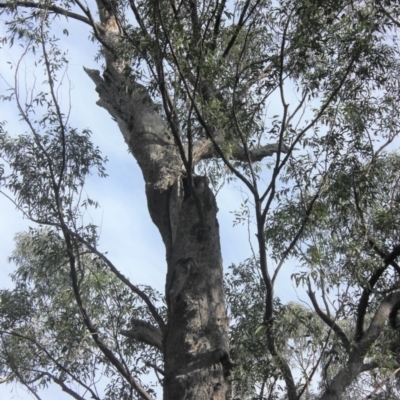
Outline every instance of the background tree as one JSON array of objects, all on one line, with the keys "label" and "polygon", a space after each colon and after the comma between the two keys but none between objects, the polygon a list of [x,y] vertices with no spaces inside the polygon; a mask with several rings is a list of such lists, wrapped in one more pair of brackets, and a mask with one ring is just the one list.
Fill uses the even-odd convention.
[{"label": "background tree", "polygon": [[[361,1],[184,1],[99,1],[90,5],[77,0],[60,2],[3,1],[0,6],[10,34],[2,44],[23,43],[25,53],[32,52],[45,73],[48,90],[33,86],[25,97],[17,80],[6,100],[13,100],[30,133],[12,137],[1,126],[2,188],[25,217],[39,225],[18,238],[14,260],[17,266],[15,290],[2,292],[1,320],[3,381],[17,380],[39,398],[35,388],[54,382],[74,398],[152,398],[156,393],[140,379],[151,367],[159,376],[165,399],[288,398],[340,399],[360,386],[378,389],[398,372],[396,340],[400,299],[397,283],[399,242],[397,231],[399,156],[385,152],[399,134],[399,63],[396,31],[399,25],[395,2]],[[131,283],[98,247],[98,228],[85,220],[84,209],[98,204],[82,195],[86,177],[93,169],[105,177],[104,159],[90,141],[90,131],[72,128],[59,100],[59,84],[67,59],[59,48],[53,22],[64,23],[71,18],[91,26],[103,72],[86,68],[100,98],[98,102],[115,119],[144,176],[149,213],[164,242],[168,268],[164,301],[154,290]],[[222,179],[241,181],[247,197],[235,221],[254,220],[257,247],[248,262],[234,267],[226,282],[232,329],[229,337],[214,190]],[[303,269],[293,277],[297,284],[306,285],[312,311],[296,303],[282,304],[273,292],[282,267],[293,259]],[[104,395],[95,391],[98,367],[109,383]],[[268,111],[269,103],[280,103],[275,115]],[[274,157],[267,170],[263,166],[265,157]],[[320,377],[320,387],[310,386],[313,379]],[[397,389],[391,382],[386,389],[390,395]]]}]

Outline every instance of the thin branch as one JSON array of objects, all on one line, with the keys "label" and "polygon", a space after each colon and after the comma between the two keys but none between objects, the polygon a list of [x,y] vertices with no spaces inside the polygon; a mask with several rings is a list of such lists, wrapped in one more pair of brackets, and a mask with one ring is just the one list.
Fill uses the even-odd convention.
[{"label": "thin branch", "polygon": [[394,372],[377,387],[367,396],[362,400],[365,400],[372,399],[375,393],[376,393],[391,380],[393,379],[398,372],[400,372],[400,368],[397,368]]},{"label": "thin branch", "polygon": [[[255,174],[252,160],[251,160],[247,142],[241,129],[238,122],[236,112],[236,106],[237,102],[236,100],[237,90],[237,86],[239,79],[239,67],[242,57],[244,54],[248,37],[247,33],[239,58],[239,59],[236,65],[236,77],[234,86],[233,91],[233,96],[232,100],[233,106],[233,116],[236,129],[239,134],[240,138],[246,158],[246,161],[249,167],[252,179],[252,183],[254,188],[254,194],[255,202],[257,202],[259,198],[259,194],[258,190],[256,174]],[[251,27],[251,23],[248,31],[248,33]]]},{"label": "thin branch", "polygon": [[[314,119],[306,126],[301,130],[296,139],[292,143],[286,156],[282,161],[276,172],[276,177],[274,169],[274,174],[270,184],[261,198],[261,200],[265,199],[271,189],[273,183],[280,171],[286,163],[290,156],[292,151],[303,135],[311,128],[316,124],[323,114],[327,108],[335,98],[344,84],[347,77],[350,73],[354,63],[358,58],[360,53],[356,48],[353,52],[353,56],[349,63],[345,72],[337,87],[333,90],[331,94],[325,103],[321,107]],[[266,216],[268,209],[266,206],[263,214]]]},{"label": "thin branch", "polygon": [[157,372],[164,376],[165,376],[165,371],[156,365],[152,363],[147,361],[143,361],[143,363],[147,366],[151,367],[152,368]]},{"label": "thin branch", "polygon": [[49,377],[57,384],[61,387],[62,391],[63,391],[68,394],[72,397],[77,400],[85,400],[84,397],[81,396],[76,392],[67,386],[64,382],[64,381],[58,378],[52,374],[48,372],[43,372],[43,374],[48,376]]},{"label": "thin branch", "polygon": [[245,16],[248,8],[250,4],[251,0],[246,0],[246,3],[245,3],[240,16],[239,19],[237,26],[234,33],[229,42],[223,53],[222,57],[225,58],[227,57],[231,49],[235,43],[239,34],[241,30],[244,25],[254,12],[257,8],[261,0],[257,0],[257,1],[249,12],[247,16]]},{"label": "thin branch", "polygon": [[[80,1],[81,0],[74,0],[75,2],[86,15],[90,23],[90,24],[94,31],[94,34],[97,40],[111,53],[114,53],[114,49],[113,49],[102,39],[100,31],[98,26],[95,22],[91,13],[88,7],[84,6]],[[99,8],[99,13],[101,16],[101,11]]]},{"label": "thin branch", "polygon": [[96,395],[91,388],[81,381],[76,377],[66,368],[53,357],[47,349],[34,339],[14,331],[8,331],[0,330],[0,334],[4,334],[17,337],[28,341],[32,343],[39,349],[44,352],[47,356],[57,367],[59,369],[72,378],[76,382],[84,388],[91,393],[93,400],[101,400]]},{"label": "thin branch", "polygon": [[324,356],[325,351],[329,343],[329,339],[332,331],[332,325],[330,328],[326,339],[320,355],[310,374],[307,378],[307,380],[300,392],[298,396],[298,399],[300,400],[302,395],[309,386],[313,377],[319,366]]},{"label": "thin branch", "polygon": [[[286,127],[288,112],[289,104],[287,104],[285,99],[284,92],[284,84],[283,73],[284,67],[285,49],[287,37],[287,32],[289,28],[290,22],[294,9],[290,13],[287,19],[283,33],[281,45],[280,58],[279,81],[279,89],[281,101],[283,108],[283,113],[279,135],[278,149],[281,149],[283,142],[283,137]],[[271,181],[268,187],[263,196],[261,196],[261,201],[262,203],[269,188],[271,192],[261,216],[263,223],[264,223],[266,216],[275,195],[276,187],[276,181],[278,176],[280,172],[280,161],[281,153],[282,152],[278,151]],[[288,159],[290,152],[284,160],[284,161]]]},{"label": "thin branch", "polygon": [[[157,322],[161,330],[165,330],[165,323],[148,296],[135,285],[130,282],[128,278],[124,276],[104,254],[99,251],[92,245],[81,236],[77,233],[69,230],[70,234],[74,236],[83,244],[89,249],[92,254],[95,254],[105,262],[112,272],[136,294],[144,301],[153,317]],[[58,223],[49,222],[33,218],[28,214],[10,197],[2,191],[0,191],[0,194],[2,194],[16,206],[18,210],[22,212],[25,217],[33,222],[41,225],[45,225],[55,227],[60,229],[61,225]]]},{"label": "thin branch", "polygon": [[53,77],[51,73],[51,68],[46,47],[46,41],[44,35],[44,23],[46,19],[47,15],[47,10],[46,10],[41,22],[40,30],[41,38],[41,43],[43,54],[45,67],[48,80],[48,84],[50,88],[50,93],[53,100],[54,106],[56,110],[56,113],[60,130],[62,150],[62,163],[59,174],[58,180],[56,186],[59,192],[64,175],[67,160],[66,159],[66,128],[63,119],[58,100],[55,93],[54,88],[54,82]]},{"label": "thin branch", "polygon": [[78,20],[92,26],[91,21],[87,18],[79,14],[75,13],[54,5],[42,4],[33,2],[25,1],[17,1],[9,4],[5,3],[0,3],[0,8],[6,8],[12,10],[15,8],[20,7],[33,8],[52,11],[57,14],[77,20]]},{"label": "thin branch", "polygon": [[382,6],[378,7],[397,27],[400,27],[400,21],[396,19],[392,16],[390,12],[389,12]]},{"label": "thin branch", "polygon": [[12,379],[15,375],[15,373],[13,372],[9,374],[8,375],[1,378],[0,379],[0,384],[6,383],[7,382]]},{"label": "thin branch", "polygon": [[[155,307],[149,297],[135,285],[131,283],[129,279],[122,274],[109,259],[81,236],[77,233],[70,230],[70,234],[74,236],[91,251],[92,254],[95,254],[105,262],[112,272],[136,294],[143,300],[148,307],[150,312],[160,327],[161,331],[165,331],[165,323]],[[55,227],[59,229],[61,228],[61,224],[57,223],[40,220],[33,218],[22,209],[12,198],[2,191],[0,193],[3,195],[14,204],[18,210],[22,212],[24,216],[31,221],[41,225],[45,225]]]},{"label": "thin branch", "polygon": [[160,327],[161,331],[165,331],[165,323],[162,318],[157,311],[157,310],[148,296],[135,285],[131,283],[129,279],[122,274],[108,258],[80,235],[77,233],[69,230],[70,234],[74,236],[83,244],[94,254],[103,260],[113,273],[136,294],[143,300],[148,307],[150,312]]},{"label": "thin branch", "polygon": [[[274,283],[282,266],[283,266],[284,262],[296,244],[298,240],[303,232],[306,226],[313,209],[314,204],[319,197],[323,186],[323,183],[319,186],[319,189],[307,207],[306,212],[300,227],[297,232],[295,236],[289,245],[284,252],[280,261],[280,262],[275,270],[272,280],[272,283]],[[326,180],[323,178],[323,182]]]},{"label": "thin branch", "polygon": [[344,332],[339,325],[321,310],[315,296],[314,292],[312,292],[310,282],[308,282],[308,289],[307,293],[310,299],[317,314],[326,325],[332,329],[341,341],[346,351],[349,353],[351,349],[351,345],[349,340]]}]

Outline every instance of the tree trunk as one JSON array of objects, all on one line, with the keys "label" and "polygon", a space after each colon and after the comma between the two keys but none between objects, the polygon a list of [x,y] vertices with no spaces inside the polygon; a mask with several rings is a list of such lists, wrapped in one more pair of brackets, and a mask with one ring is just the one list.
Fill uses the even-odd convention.
[{"label": "tree trunk", "polygon": [[[225,400],[228,387],[228,377],[231,366],[229,355],[228,334],[228,322],[226,313],[222,263],[215,197],[209,187],[207,178],[195,176],[190,183],[183,172],[182,162],[174,142],[167,133],[163,122],[145,89],[136,83],[127,81],[117,70],[109,66],[102,77],[98,71],[86,70],[96,85],[96,89],[100,96],[99,105],[103,107],[115,118],[131,151],[143,172],[150,215],[160,232],[166,247],[167,265],[166,297],[168,309],[168,321],[163,332],[163,346],[165,369],[164,400]],[[130,84],[130,90],[125,89]]]},{"label": "tree trunk", "polygon": [[[174,190],[181,193],[173,198],[182,198],[180,209],[176,222],[171,253],[168,262],[166,293],[168,308],[168,326],[164,341],[165,369],[164,400],[187,399],[206,400],[225,400],[230,366],[228,349],[227,320],[223,284],[223,276],[218,223],[216,216],[217,210],[214,196],[208,186],[207,178],[196,176],[193,187],[195,193],[191,193],[185,183],[185,179],[178,181]],[[199,215],[198,203],[202,210],[202,222]],[[199,201],[196,205],[195,194]]]}]

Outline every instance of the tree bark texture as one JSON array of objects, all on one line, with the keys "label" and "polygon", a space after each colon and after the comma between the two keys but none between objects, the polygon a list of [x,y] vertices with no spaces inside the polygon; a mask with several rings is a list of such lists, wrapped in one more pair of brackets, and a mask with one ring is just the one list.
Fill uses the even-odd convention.
[{"label": "tree bark texture", "polygon": [[98,104],[107,110],[117,122],[131,151],[141,168],[145,181],[149,212],[162,237],[166,247],[167,265],[166,295],[168,310],[168,321],[163,333],[163,348],[165,367],[164,400],[221,400],[226,398],[229,371],[231,367],[228,340],[228,322],[226,313],[222,263],[216,202],[206,177],[195,176],[190,183],[185,175],[182,162],[173,139],[169,136],[163,121],[151,99],[143,87],[126,79],[116,68],[107,68],[102,77],[98,71],[86,70],[95,84],[100,97]]},{"label": "tree bark texture", "polygon": [[183,197],[176,225],[172,249],[168,263],[166,290],[168,309],[168,326],[164,341],[166,377],[164,387],[165,399],[224,399],[227,388],[226,379],[229,373],[229,360],[227,331],[228,327],[224,298],[222,264],[220,248],[218,223],[216,217],[217,208],[213,194],[209,188],[205,177],[196,177],[194,187],[203,211],[203,221],[201,221],[193,193],[189,193],[184,179],[177,189],[182,193],[178,197]]}]

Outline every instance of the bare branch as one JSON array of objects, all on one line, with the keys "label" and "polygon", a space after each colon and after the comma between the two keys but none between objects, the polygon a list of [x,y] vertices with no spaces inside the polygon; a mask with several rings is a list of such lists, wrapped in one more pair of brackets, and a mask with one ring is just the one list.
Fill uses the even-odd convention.
[{"label": "bare branch", "polygon": [[[270,157],[274,154],[279,152],[286,153],[289,151],[289,147],[284,144],[282,144],[280,151],[278,142],[273,144],[269,144],[256,148],[248,149],[248,156],[252,162],[258,162],[262,160],[267,157]],[[213,146],[212,142],[208,139],[204,139],[202,140],[196,141],[193,145],[194,160],[196,161],[214,158],[221,158],[221,155],[217,152]],[[244,147],[238,146],[232,150],[232,154],[230,158],[237,161],[248,162],[248,160]],[[293,150],[297,150],[295,147]]]},{"label": "bare branch", "polygon": [[149,323],[138,319],[132,319],[131,321],[132,329],[128,330],[120,330],[120,333],[125,336],[139,341],[157,348],[161,351],[163,351],[162,340],[162,335],[161,330],[155,327]]},{"label": "bare branch", "polygon": [[70,388],[65,384],[63,380],[58,378],[52,374],[47,372],[43,372],[43,374],[48,376],[49,377],[57,384],[61,387],[62,391],[63,391],[68,394],[72,397],[77,400],[85,400],[84,397],[81,396],[76,392]]},{"label": "bare branch", "polygon": [[18,7],[34,8],[39,9],[51,11],[57,14],[80,21],[92,26],[91,21],[87,18],[79,14],[75,13],[54,5],[49,5],[45,3],[42,4],[28,1],[17,1],[10,3],[0,3],[0,8],[4,8],[12,10]]}]

